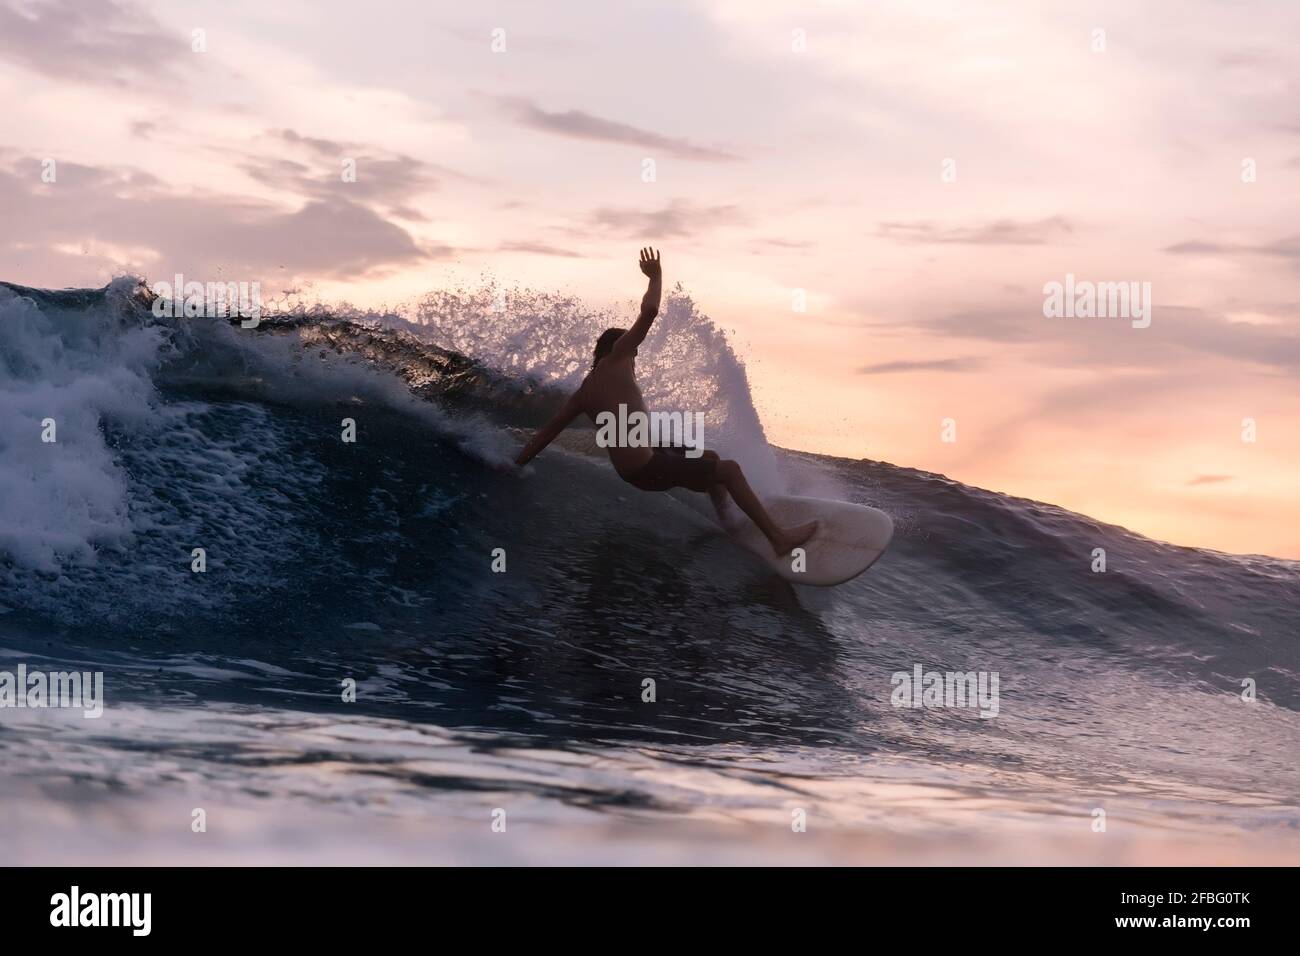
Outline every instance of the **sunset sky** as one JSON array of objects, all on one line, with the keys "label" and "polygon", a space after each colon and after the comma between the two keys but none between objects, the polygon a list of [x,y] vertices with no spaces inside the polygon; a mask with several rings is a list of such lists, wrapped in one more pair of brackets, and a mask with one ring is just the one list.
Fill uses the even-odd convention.
[{"label": "sunset sky", "polygon": [[[667,285],[680,283],[744,356],[769,438],[777,445],[934,470],[970,484],[1058,504],[1174,543],[1300,558],[1300,10],[1295,0],[1103,2],[686,2],[153,2],[0,0],[0,279],[41,287],[101,285],[115,274],[256,280],[271,289],[308,284],[319,297],[379,307],[488,275],[505,284],[573,293],[595,304],[630,301],[643,291],[635,250],[648,242],[662,249]],[[1082,280],[1150,282],[1155,308],[1149,329],[1120,318],[1044,318],[1043,286],[1070,273]],[[943,419],[956,420],[957,441],[940,441]],[[356,160],[357,182],[342,182],[343,160]],[[1243,419],[1253,419],[1257,440],[1243,441]],[[51,158],[57,181],[41,181]]]}]

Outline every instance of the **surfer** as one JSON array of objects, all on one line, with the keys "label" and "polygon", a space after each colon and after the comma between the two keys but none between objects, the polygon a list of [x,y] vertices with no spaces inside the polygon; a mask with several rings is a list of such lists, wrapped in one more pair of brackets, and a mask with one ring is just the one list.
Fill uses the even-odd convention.
[{"label": "surfer", "polygon": [[[726,528],[729,497],[758,527],[780,557],[806,542],[817,529],[817,521],[786,528],[776,525],[748,483],[739,464],[705,448],[699,457],[687,457],[685,449],[612,444],[608,448],[610,458],[620,477],[637,488],[649,491],[664,491],[678,487],[709,494],[720,520]],[[586,413],[595,424],[599,415],[631,412],[645,413],[645,404],[635,378],[635,356],[657,315],[662,293],[661,261],[657,250],[642,248],[638,265],[650,281],[636,322],[631,329],[609,328],[597,338],[593,367],[580,386],[560,410],[532,439],[516,458],[516,465],[524,466],[562,432],[578,415]]]}]

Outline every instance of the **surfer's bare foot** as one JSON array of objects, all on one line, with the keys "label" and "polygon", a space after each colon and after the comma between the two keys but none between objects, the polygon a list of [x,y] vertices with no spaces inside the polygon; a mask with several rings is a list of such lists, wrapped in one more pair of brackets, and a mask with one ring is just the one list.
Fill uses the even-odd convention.
[{"label": "surfer's bare foot", "polygon": [[819,521],[812,521],[805,524],[790,528],[782,529],[777,540],[773,542],[773,546],[778,556],[783,556],[789,553],[795,548],[804,544],[814,535],[819,525]]}]

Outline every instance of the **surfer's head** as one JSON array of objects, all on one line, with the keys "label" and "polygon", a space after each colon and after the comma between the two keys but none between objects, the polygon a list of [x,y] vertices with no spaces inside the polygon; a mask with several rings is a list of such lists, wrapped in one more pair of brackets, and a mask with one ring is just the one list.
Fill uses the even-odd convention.
[{"label": "surfer's head", "polygon": [[600,335],[595,347],[593,370],[600,360],[610,353],[615,343],[627,330],[622,328],[609,328]]}]

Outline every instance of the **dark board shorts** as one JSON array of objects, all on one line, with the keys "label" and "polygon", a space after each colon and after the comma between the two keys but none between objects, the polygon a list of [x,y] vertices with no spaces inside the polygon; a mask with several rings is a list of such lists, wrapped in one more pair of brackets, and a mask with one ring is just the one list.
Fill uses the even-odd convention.
[{"label": "dark board shorts", "polygon": [[644,466],[624,479],[635,487],[649,491],[666,491],[677,486],[698,492],[705,492],[717,481],[715,477],[719,459],[715,456],[706,455],[696,458],[686,458],[684,447],[653,448],[653,456]]}]

